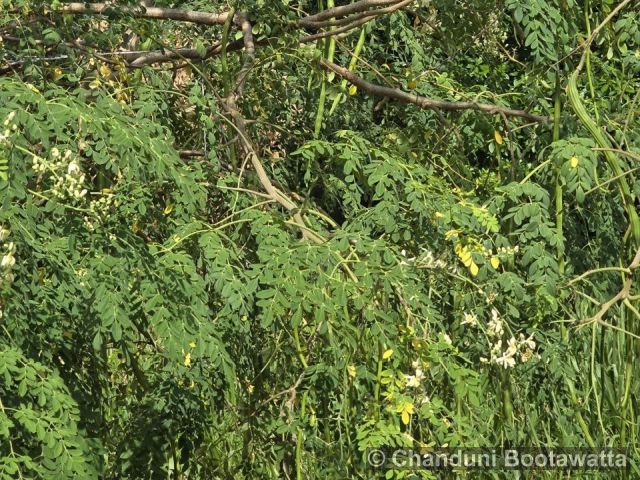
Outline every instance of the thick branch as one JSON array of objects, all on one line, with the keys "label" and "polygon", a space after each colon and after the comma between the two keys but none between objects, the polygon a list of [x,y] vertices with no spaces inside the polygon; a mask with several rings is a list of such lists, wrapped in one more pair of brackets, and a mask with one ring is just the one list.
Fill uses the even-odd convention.
[{"label": "thick branch", "polygon": [[498,106],[497,105],[472,102],[452,102],[433,99],[415,94],[411,94],[403,91],[397,88],[391,88],[378,85],[369,82],[356,75],[345,68],[331,62],[321,59],[320,64],[323,68],[334,72],[344,78],[363,91],[372,95],[391,98],[399,101],[405,103],[413,104],[425,109],[449,111],[476,110],[492,114],[502,114],[512,117],[520,117],[534,122],[543,123],[550,121],[548,117],[536,115],[523,110],[516,110]]},{"label": "thick branch", "polygon": [[299,21],[299,25],[304,27],[317,29],[324,28],[337,27],[354,23],[355,22],[366,19],[368,21],[376,17],[392,13],[412,3],[415,0],[396,0],[393,5],[388,7],[359,13],[336,20],[314,21],[309,19],[312,17],[305,17]]},{"label": "thick branch", "polygon": [[398,0],[361,0],[348,5],[340,6],[325,10],[317,14],[308,16],[301,20],[300,23],[303,26],[313,27],[315,23],[333,18],[343,17],[349,15],[366,11],[371,7],[391,5],[398,3]]},{"label": "thick branch", "polygon": [[138,7],[117,7],[111,4],[103,3],[64,3],[56,10],[63,13],[76,14],[107,14],[110,12],[124,12],[136,17],[142,18],[166,20],[172,20],[188,22],[207,25],[215,25],[224,24],[228,16],[228,12],[218,14],[214,13],[167,8],[149,7],[144,8]]}]

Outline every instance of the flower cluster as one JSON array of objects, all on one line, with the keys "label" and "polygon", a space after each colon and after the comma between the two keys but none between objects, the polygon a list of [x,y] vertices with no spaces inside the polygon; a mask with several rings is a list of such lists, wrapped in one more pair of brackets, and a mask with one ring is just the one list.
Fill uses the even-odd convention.
[{"label": "flower cluster", "polygon": [[85,175],[82,171],[80,166],[76,160],[72,158],[72,152],[68,149],[62,155],[58,148],[55,147],[50,150],[50,158],[45,159],[34,155],[32,165],[35,172],[41,174],[51,173],[55,180],[51,191],[54,196],[60,199],[65,199],[80,200],[87,194],[87,190],[84,186],[85,180]]},{"label": "flower cluster", "polygon": [[418,359],[412,363],[412,367],[413,367],[415,371],[414,375],[405,375],[406,381],[406,387],[416,388],[420,387],[422,381],[425,377],[422,367],[421,363]]},{"label": "flower cluster", "polygon": [[14,277],[12,270],[16,262],[15,256],[16,248],[14,242],[6,242],[10,234],[9,230],[1,226],[0,227],[0,249],[1,255],[0,264],[0,288],[5,284],[13,283]]},{"label": "flower cluster", "polygon": [[105,219],[113,207],[119,207],[120,202],[113,193],[109,193],[109,191],[105,189],[101,195],[89,202],[89,209],[94,218],[90,216],[85,216],[83,219],[86,227],[90,230],[94,230],[95,226],[95,220],[101,221]]},{"label": "flower cluster", "polygon": [[[487,326],[487,335],[494,342],[491,348],[491,363],[505,368],[513,368],[516,364],[516,359],[519,353],[521,362],[525,363],[533,357],[536,344],[533,338],[533,334],[526,338],[521,332],[518,339],[512,336],[506,343],[506,348],[503,352],[503,341],[504,327],[498,311],[492,308],[492,317]],[[490,362],[485,357],[480,360],[484,363]]]},{"label": "flower cluster", "polygon": [[8,143],[11,132],[17,130],[17,125],[13,122],[16,112],[12,110],[7,116],[3,122],[3,126],[2,133],[0,133],[0,146],[4,143]]},{"label": "flower cluster", "polygon": [[515,245],[517,246],[511,247],[498,247],[497,250],[497,254],[500,255],[513,255],[519,252],[519,246]]}]

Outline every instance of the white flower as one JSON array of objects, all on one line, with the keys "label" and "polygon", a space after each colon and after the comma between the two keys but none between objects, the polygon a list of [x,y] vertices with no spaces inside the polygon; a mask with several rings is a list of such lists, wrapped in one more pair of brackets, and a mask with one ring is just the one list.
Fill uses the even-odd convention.
[{"label": "white flower", "polygon": [[10,233],[11,232],[7,229],[2,227],[0,227],[0,241],[3,241],[7,239]]},{"label": "white flower", "polygon": [[445,333],[442,334],[443,339],[447,344],[452,345],[452,341],[449,335]]},{"label": "white flower", "polygon": [[534,340],[533,339],[533,335],[535,334],[531,334],[526,340],[524,336],[521,332],[520,337],[520,345],[524,345],[525,346],[530,350],[534,350],[536,346],[536,344]]},{"label": "white flower", "polygon": [[492,311],[492,318],[488,324],[488,333],[490,336],[497,337],[502,335],[503,331],[503,325],[502,321],[499,317],[499,312],[494,308]]},{"label": "white flower", "polygon": [[55,147],[54,146],[51,150],[51,155],[54,159],[59,157],[60,155],[59,149]]},{"label": "white flower", "polygon": [[81,171],[80,167],[75,160],[71,162],[70,162],[67,168],[67,173],[68,175],[72,175],[79,174]]},{"label": "white flower", "polygon": [[416,359],[416,360],[412,362],[412,368],[414,368],[416,370],[420,368],[421,364],[420,360],[418,359]]},{"label": "white flower", "polygon": [[11,252],[3,257],[0,263],[0,267],[7,269],[9,269],[15,265],[15,258]]},{"label": "white flower", "polygon": [[464,319],[461,323],[461,325],[465,325],[467,324],[473,326],[477,326],[478,323],[476,315],[472,313],[472,314],[466,312],[465,311],[463,315]]},{"label": "white flower", "polygon": [[408,387],[416,388],[420,386],[420,381],[416,376],[410,375],[406,375],[407,382],[406,385]]},{"label": "white flower", "polygon": [[500,366],[503,366],[505,369],[514,367],[516,362],[513,356],[509,356],[505,354],[505,355],[502,356],[495,359],[494,358],[494,363]]},{"label": "white flower", "polygon": [[407,383],[407,387],[418,388],[421,384],[421,383],[424,378],[424,374],[422,370],[423,369],[417,368],[415,372],[415,375],[406,375]]},{"label": "white flower", "polygon": [[511,357],[515,355],[518,351],[518,346],[519,346],[517,341],[514,337],[510,337],[512,338],[508,340],[508,347],[505,353],[505,355],[511,356]]}]

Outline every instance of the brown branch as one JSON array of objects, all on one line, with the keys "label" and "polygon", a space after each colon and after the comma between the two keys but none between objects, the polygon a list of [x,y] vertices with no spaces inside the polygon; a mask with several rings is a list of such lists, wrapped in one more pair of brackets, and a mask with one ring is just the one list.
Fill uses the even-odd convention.
[{"label": "brown branch", "polygon": [[365,11],[372,7],[390,5],[398,2],[398,0],[361,0],[348,5],[340,6],[325,10],[314,15],[308,16],[298,22],[303,26],[313,27],[312,23],[317,23],[324,20],[328,20],[332,18],[337,18]]},{"label": "brown branch", "polygon": [[144,8],[136,7],[120,7],[107,3],[81,3],[65,3],[55,10],[62,13],[73,14],[108,14],[111,12],[120,12],[129,14],[135,17],[142,18],[165,20],[173,20],[208,25],[217,25],[224,24],[228,16],[228,12],[222,13],[214,13],[167,8],[149,7]]},{"label": "brown branch", "polygon": [[314,29],[338,27],[344,25],[350,24],[365,19],[368,21],[383,15],[392,13],[402,8],[407,5],[411,4],[415,0],[404,0],[398,1],[396,0],[394,5],[384,8],[363,12],[335,20],[317,21],[309,20],[310,17],[303,18],[298,22],[301,26]]},{"label": "brown branch", "polygon": [[320,39],[335,36],[341,35],[345,35],[349,32],[366,23],[372,20],[371,18],[365,18],[336,29],[320,32],[302,37],[300,40],[301,43],[310,43]]},{"label": "brown branch", "polygon": [[243,65],[236,79],[235,88],[222,101],[222,105],[229,115],[241,141],[242,149],[250,161],[262,186],[270,198],[278,203],[291,213],[296,225],[300,228],[303,238],[311,240],[317,243],[323,243],[322,239],[308,229],[299,211],[299,207],[273,184],[266,172],[249,137],[247,129],[247,122],[237,106],[237,99],[241,97],[245,80],[255,61],[255,44],[252,31],[252,26],[245,14],[240,13],[236,15],[236,21],[242,29],[244,46],[247,56]]},{"label": "brown branch", "polygon": [[549,121],[549,117],[533,114],[523,110],[516,110],[495,105],[475,102],[453,102],[438,100],[418,95],[405,92],[397,88],[386,87],[374,84],[365,80],[346,69],[334,63],[321,59],[319,64],[327,70],[334,72],[350,82],[366,93],[377,96],[388,97],[399,101],[403,103],[413,104],[424,109],[451,111],[474,110],[492,114],[502,114],[512,117],[520,117],[538,123],[545,123]]},{"label": "brown branch", "polygon": [[607,326],[611,326],[603,320],[607,312],[617,303],[622,300],[624,301],[632,298],[631,291],[633,280],[633,276],[636,270],[640,269],[640,249],[638,249],[633,260],[627,269],[627,273],[621,290],[611,299],[601,304],[598,312],[591,318],[581,322],[581,325],[587,325],[595,322]]},{"label": "brown branch", "polygon": [[252,26],[245,13],[240,13],[235,16],[235,20],[237,24],[241,29],[243,36],[243,41],[246,58],[236,80],[236,84],[235,89],[238,95],[242,95],[246,79],[250,70],[255,62],[255,43],[252,30]]}]

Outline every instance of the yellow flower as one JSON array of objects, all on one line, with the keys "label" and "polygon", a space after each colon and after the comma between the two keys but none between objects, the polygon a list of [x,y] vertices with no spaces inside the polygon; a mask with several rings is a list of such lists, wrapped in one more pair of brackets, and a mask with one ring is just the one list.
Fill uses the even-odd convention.
[{"label": "yellow flower", "polygon": [[393,350],[391,349],[385,350],[382,356],[383,360],[387,360],[388,359],[392,356],[393,352]]},{"label": "yellow flower", "polygon": [[356,377],[356,367],[353,365],[349,365],[347,368],[348,375],[353,379]]},{"label": "yellow flower", "polygon": [[195,341],[191,341],[189,344],[189,347],[193,349],[196,347],[196,343]]},{"label": "yellow flower", "polygon": [[191,353],[187,353],[185,356],[184,361],[184,366],[186,367],[190,367],[191,365]]},{"label": "yellow flower", "polygon": [[249,394],[253,393],[255,387],[253,386],[255,385],[250,384],[247,386],[247,390]]}]

